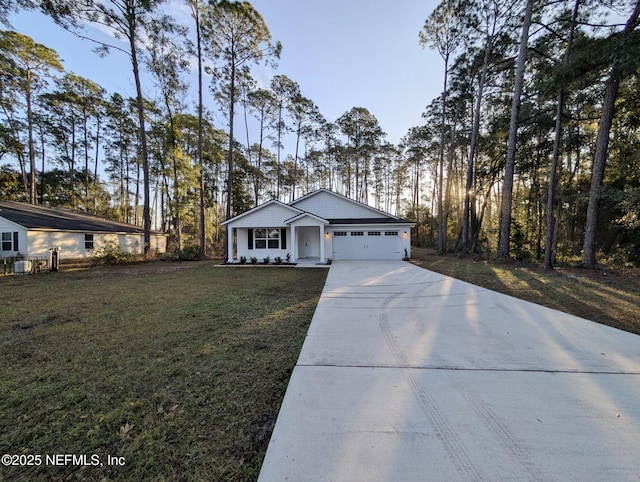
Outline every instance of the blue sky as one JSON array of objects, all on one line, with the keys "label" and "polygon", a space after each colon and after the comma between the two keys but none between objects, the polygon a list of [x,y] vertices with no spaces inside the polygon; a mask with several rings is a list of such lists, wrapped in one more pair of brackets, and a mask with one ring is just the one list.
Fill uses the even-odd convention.
[{"label": "blue sky", "polygon": [[[299,83],[303,95],[313,100],[327,119],[333,121],[354,106],[366,107],[377,117],[390,142],[397,143],[410,127],[422,124],[421,114],[428,103],[441,92],[443,64],[436,52],[418,45],[418,34],[429,14],[439,2],[432,0],[273,0],[253,0],[253,5],[263,16],[274,39],[282,42],[283,48],[278,70],[256,69],[253,75],[262,83],[267,84],[273,74],[284,74]],[[135,91],[128,58],[117,51],[102,59],[92,52],[93,44],[79,39],[52,24],[48,18],[32,13],[23,13],[11,18],[15,29],[58,51],[66,69],[95,81],[111,92],[133,95]],[[173,0],[171,9],[187,23],[187,10],[179,1]],[[145,95],[153,98],[153,85],[143,79]],[[217,127],[224,128],[225,120],[217,114]]]}]

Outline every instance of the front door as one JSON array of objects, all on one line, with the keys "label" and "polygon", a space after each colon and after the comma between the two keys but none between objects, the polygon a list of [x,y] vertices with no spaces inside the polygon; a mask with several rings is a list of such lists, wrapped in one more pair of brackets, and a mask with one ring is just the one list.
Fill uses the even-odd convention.
[{"label": "front door", "polygon": [[320,258],[320,227],[301,227],[296,229],[298,236],[298,258]]}]

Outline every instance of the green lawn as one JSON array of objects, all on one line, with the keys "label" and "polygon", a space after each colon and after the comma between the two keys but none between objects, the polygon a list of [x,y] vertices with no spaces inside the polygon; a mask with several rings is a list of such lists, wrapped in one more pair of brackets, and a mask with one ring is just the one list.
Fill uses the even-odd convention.
[{"label": "green lawn", "polygon": [[[0,480],[203,480],[254,480],[257,476],[285,390],[326,277],[325,269],[252,268],[225,268],[208,263],[158,263],[98,268],[22,277],[0,278],[0,356],[2,371],[0,381],[0,454],[42,455],[41,465],[0,467]],[[88,464],[55,466],[44,457],[59,454],[86,455]],[[124,466],[107,465],[107,457],[123,457]],[[98,460],[105,466],[91,466]]]}]

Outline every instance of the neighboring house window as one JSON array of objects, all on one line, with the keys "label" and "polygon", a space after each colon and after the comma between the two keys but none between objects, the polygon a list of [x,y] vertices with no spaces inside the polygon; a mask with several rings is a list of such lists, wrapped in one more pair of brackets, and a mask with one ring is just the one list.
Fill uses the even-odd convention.
[{"label": "neighboring house window", "polygon": [[15,251],[15,252],[19,251],[18,240],[18,232],[3,232],[1,236],[1,250],[4,251]]},{"label": "neighboring house window", "polygon": [[385,236],[398,236],[399,234],[399,232],[397,231],[385,231]]},{"label": "neighboring house window", "polygon": [[253,230],[249,230],[249,249],[255,248],[256,249],[286,249],[286,230],[278,228],[261,228]]},{"label": "neighboring house window", "polygon": [[85,250],[87,250],[89,251],[94,249],[94,235],[92,234],[85,234]]}]

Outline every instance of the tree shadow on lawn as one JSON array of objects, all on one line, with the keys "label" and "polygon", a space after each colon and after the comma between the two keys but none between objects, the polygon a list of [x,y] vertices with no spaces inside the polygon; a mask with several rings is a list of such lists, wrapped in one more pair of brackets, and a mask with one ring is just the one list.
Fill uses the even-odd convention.
[{"label": "tree shadow on lawn", "polygon": [[602,324],[640,335],[640,316],[636,308],[640,302],[640,296],[636,296],[633,290],[626,291],[608,286],[606,280],[596,279],[592,273],[571,272],[571,276],[567,276],[567,270],[545,271],[536,266],[513,262],[509,263],[492,263],[488,261],[478,261],[450,256],[427,255],[413,261],[416,265],[508,295],[538,304]]}]

